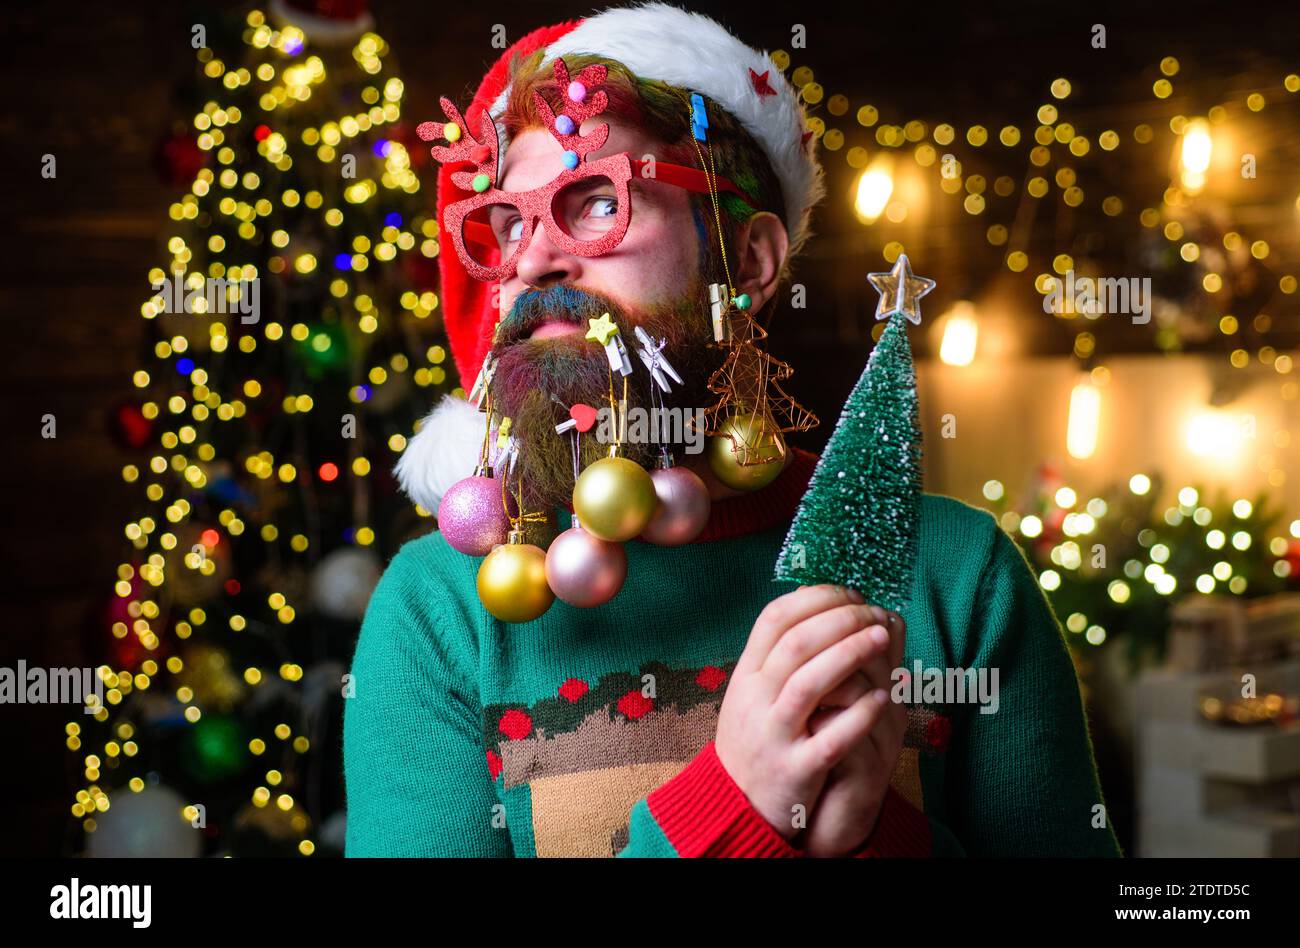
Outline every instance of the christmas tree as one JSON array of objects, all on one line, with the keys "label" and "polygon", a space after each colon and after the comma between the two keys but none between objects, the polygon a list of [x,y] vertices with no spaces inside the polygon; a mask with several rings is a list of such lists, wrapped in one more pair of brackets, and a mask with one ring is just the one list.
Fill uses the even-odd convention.
[{"label": "christmas tree", "polygon": [[388,471],[425,406],[449,386],[433,284],[438,229],[420,199],[414,129],[401,121],[402,82],[385,63],[389,48],[360,7],[340,21],[273,22],[256,10],[238,24],[230,62],[216,54],[218,32],[197,42],[199,97],[188,138],[173,136],[163,153],[172,174],[186,174],[189,190],[170,208],[166,262],[151,272],[143,306],[146,361],[132,376],[139,398],[114,410],[115,429],[132,456],[122,475],[142,492],[124,528],[129,546],[104,623],[103,704],[67,723],[65,739],[79,771],[73,809],[89,855],[303,854],[341,852],[343,826],[339,722],[349,686],[345,674],[361,617],[385,558],[425,525],[398,493]]},{"label": "christmas tree", "polygon": [[881,295],[876,317],[888,320],[863,373],[848,398],[827,447],[820,458],[777,560],[775,577],[805,584],[833,583],[856,589],[871,603],[898,611],[909,596],[916,547],[921,487],[921,436],[915,374],[904,318],[920,322],[919,299],[933,288],[933,281],[912,276],[906,256],[901,254],[892,273],[869,275]]}]

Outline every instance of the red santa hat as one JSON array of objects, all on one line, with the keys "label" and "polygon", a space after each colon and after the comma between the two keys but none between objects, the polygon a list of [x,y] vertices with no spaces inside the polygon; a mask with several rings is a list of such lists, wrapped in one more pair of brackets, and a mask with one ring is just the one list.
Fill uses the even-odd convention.
[{"label": "red santa hat", "polygon": [[[788,257],[796,254],[808,236],[811,210],[824,194],[823,175],[798,94],[768,54],[749,47],[714,20],[661,2],[606,10],[593,16],[536,29],[509,47],[486,74],[464,116],[468,126],[475,129],[485,108],[496,121],[502,155],[509,143],[501,120],[509,94],[510,61],[545,49],[542,65],[567,54],[593,54],[622,63],[639,78],[662,81],[703,95],[735,117],[762,148],[782,187],[785,222],[790,237]],[[445,489],[472,473],[483,438],[485,417],[463,400],[448,397],[426,418],[399,461],[396,472],[408,496],[427,509],[433,511]],[[449,250],[439,255],[443,318],[453,358],[466,389],[474,382],[491,343],[491,335],[499,314],[492,305],[492,286],[469,277],[456,254]],[[449,167],[439,168],[437,210],[441,230],[446,206],[473,195],[451,184]]]}]

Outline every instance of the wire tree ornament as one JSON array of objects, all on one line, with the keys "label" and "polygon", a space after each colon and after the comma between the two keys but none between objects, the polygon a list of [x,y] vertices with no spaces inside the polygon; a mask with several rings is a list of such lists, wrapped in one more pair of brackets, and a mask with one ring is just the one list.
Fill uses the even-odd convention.
[{"label": "wire tree ornament", "polygon": [[[819,418],[784,390],[780,383],[793,375],[792,367],[759,348],[758,342],[767,337],[767,331],[746,311],[734,307],[719,283],[711,287],[716,346],[729,350],[723,362],[708,379],[707,388],[720,399],[703,413],[704,434],[728,437],[739,464],[747,466],[785,460],[785,434],[808,430],[819,425]],[[726,425],[728,418],[748,413],[760,422],[741,437],[736,428]]]}]

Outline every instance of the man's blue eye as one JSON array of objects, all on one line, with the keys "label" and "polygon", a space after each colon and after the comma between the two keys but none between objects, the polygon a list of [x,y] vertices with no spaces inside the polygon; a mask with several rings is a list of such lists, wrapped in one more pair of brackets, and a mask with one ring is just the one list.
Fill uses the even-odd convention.
[{"label": "man's blue eye", "polygon": [[612,217],[617,215],[618,206],[616,197],[608,196],[598,196],[590,199],[588,208],[590,217]]}]

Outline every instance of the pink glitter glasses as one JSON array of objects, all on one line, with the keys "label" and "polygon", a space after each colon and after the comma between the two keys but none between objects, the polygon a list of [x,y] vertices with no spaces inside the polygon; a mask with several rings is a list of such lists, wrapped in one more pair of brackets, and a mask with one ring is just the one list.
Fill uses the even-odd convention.
[{"label": "pink glitter glasses", "polygon": [[584,120],[605,111],[608,99],[604,91],[588,92],[607,78],[604,64],[587,65],[572,82],[562,58],[555,61],[556,82],[566,90],[566,109],[558,117],[538,91],[533,95],[547,128],[564,149],[565,170],[548,184],[528,191],[510,192],[497,189],[498,143],[496,128],[486,109],[482,114],[479,137],[474,139],[457,107],[443,96],[440,101],[448,123],[423,122],[416,131],[424,142],[444,137],[451,145],[431,147],[432,157],[444,164],[472,162],[477,171],[462,170],[451,173],[452,184],[476,194],[445,207],[443,226],[468,274],[481,281],[499,281],[514,275],[518,259],[528,245],[539,221],[552,243],[564,253],[592,258],[612,251],[624,238],[632,216],[629,184],[634,174],[694,192],[709,193],[712,188],[746,197],[731,181],[690,167],[662,162],[649,162],[632,158],[625,152],[590,161],[588,155],[607,141],[609,124],[597,125],[584,137],[578,132]]}]

